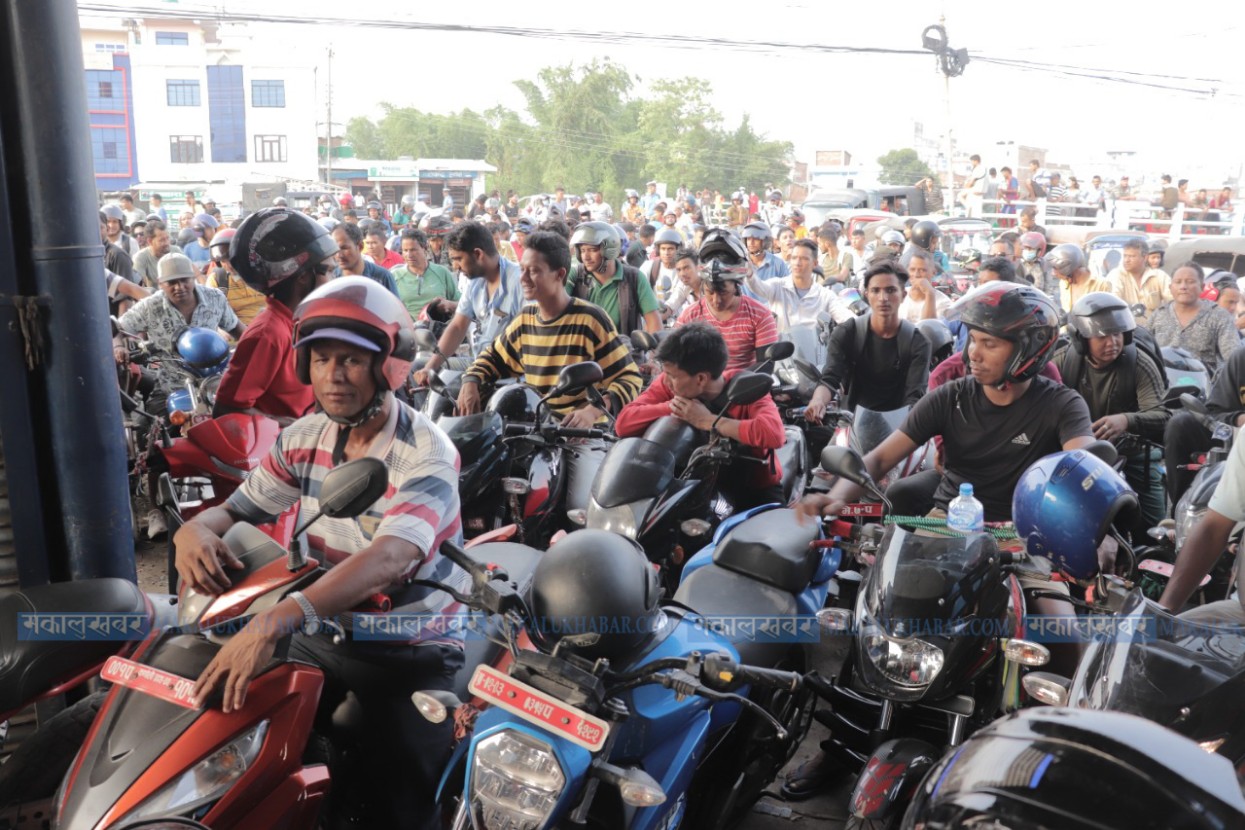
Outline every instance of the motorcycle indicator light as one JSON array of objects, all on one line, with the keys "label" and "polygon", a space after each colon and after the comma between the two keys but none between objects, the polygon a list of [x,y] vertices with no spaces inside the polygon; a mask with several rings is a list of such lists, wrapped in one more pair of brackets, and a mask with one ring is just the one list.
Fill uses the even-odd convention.
[{"label": "motorcycle indicator light", "polygon": [[182,426],[190,420],[190,413],[184,410],[176,410],[169,415],[169,422],[176,426]]},{"label": "motorcycle indicator light", "polygon": [[502,486],[505,493],[512,495],[525,495],[529,493],[531,489],[529,482],[525,479],[513,477],[507,477],[502,479]]},{"label": "motorcycle indicator light", "polygon": [[1199,746],[1205,751],[1209,753],[1214,753],[1224,744],[1226,739],[1221,737],[1216,739],[1199,742]]},{"label": "motorcycle indicator light", "polygon": [[627,771],[625,780],[621,782],[619,787],[622,800],[627,805],[641,808],[658,806],[666,800],[666,794],[657,781],[642,770],[634,769]]},{"label": "motorcycle indicator light", "polygon": [[572,523],[580,527],[586,526],[587,516],[587,510],[580,508],[567,511],[567,517]]},{"label": "motorcycle indicator light", "polygon": [[1011,661],[1022,665],[1034,667],[1046,665],[1050,659],[1050,652],[1046,647],[1038,643],[1017,639],[1010,639],[1005,643],[1004,651],[1006,658]]},{"label": "motorcycle indicator light", "polygon": [[686,535],[690,537],[699,537],[705,535],[712,527],[710,523],[703,519],[694,518],[683,521],[680,526],[681,531]]},{"label": "motorcycle indicator light", "polygon": [[1056,675],[1044,672],[1032,672],[1025,675],[1022,680],[1022,684],[1026,692],[1034,699],[1044,704],[1052,706],[1064,706],[1068,703],[1070,688],[1070,681]]},{"label": "motorcycle indicator light", "polygon": [[415,692],[412,696],[412,701],[422,716],[430,723],[437,724],[444,722],[448,714],[446,706],[434,697],[423,692]]}]

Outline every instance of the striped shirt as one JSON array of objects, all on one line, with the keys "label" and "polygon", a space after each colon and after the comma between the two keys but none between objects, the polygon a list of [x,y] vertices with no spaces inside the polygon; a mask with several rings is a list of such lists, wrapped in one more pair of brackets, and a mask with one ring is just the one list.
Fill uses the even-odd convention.
[{"label": "striped shirt", "polygon": [[[459,456],[451,441],[422,414],[392,398],[389,421],[370,447],[368,455],[382,459],[390,472],[387,492],[360,516],[350,519],[320,518],[307,532],[307,546],[329,568],[371,545],[378,537],[394,537],[416,545],[423,557],[413,562],[403,579],[433,579],[465,591],[470,587],[467,575],[438,553],[440,545],[447,540],[462,543],[458,489]],[[270,522],[297,503],[301,519],[317,513],[322,482],[332,466],[332,454],[340,427],[321,412],[299,419],[280,434],[278,441],[264,461],[229,498],[227,508],[243,520],[256,524]],[[447,593],[431,589],[394,587],[401,591],[402,613],[437,614],[446,620],[463,610]],[[455,631],[453,626],[426,625],[418,643],[456,643],[458,638],[434,633]]]},{"label": "striped shirt", "polygon": [[678,325],[696,321],[704,321],[718,330],[726,341],[729,357],[726,370],[747,368],[755,362],[756,350],[777,341],[778,335],[773,313],[759,302],[746,296],[740,298],[740,306],[729,320],[723,321],[716,318],[708,308],[703,298],[683,311],[678,318]]},{"label": "striped shirt", "polygon": [[[618,335],[610,318],[602,309],[584,300],[573,298],[557,318],[547,321],[541,319],[538,306],[534,304],[524,306],[497,339],[481,352],[465,375],[484,381],[522,375],[526,383],[544,395],[556,386],[559,371],[566,366],[593,360],[600,365],[604,376],[599,388],[614,395],[618,408],[634,399],[640,391],[642,379],[626,345]],[[586,393],[582,391],[549,400],[550,410],[559,415],[565,415],[587,402]]]}]

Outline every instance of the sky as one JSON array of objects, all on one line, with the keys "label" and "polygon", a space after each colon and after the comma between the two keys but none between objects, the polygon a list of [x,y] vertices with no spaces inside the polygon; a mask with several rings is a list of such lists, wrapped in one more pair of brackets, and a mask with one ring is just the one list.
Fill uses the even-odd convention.
[{"label": "sky", "polygon": [[[216,0],[212,9],[339,17],[353,8],[370,17],[459,25],[674,35],[786,44],[781,48],[691,48],[632,41],[616,43],[509,36],[478,31],[444,32],[285,24],[251,28],[257,42],[284,49],[296,43],[299,57],[319,64],[318,78],[324,79],[329,45],[335,49],[333,121],[343,123],[358,115],[379,118],[381,102],[438,112],[503,105],[522,112],[523,100],[512,80],[534,77],[542,67],[609,57],[646,83],[661,77],[700,76],[712,86],[712,101],[731,127],[747,112],[756,130],[794,143],[797,159],[812,162],[815,150],[846,149],[858,159],[873,159],[892,148],[912,146],[914,120],[932,140],[943,135],[948,119],[947,86],[931,55],[828,54],[817,45],[921,49],[921,32],[943,14],[950,44],[973,56],[963,75],[950,81],[950,115],[958,151],[980,153],[987,164],[1007,156],[998,141],[1048,148],[1048,160],[1070,164],[1087,179],[1112,151],[1134,151],[1132,177],[1163,171],[1212,187],[1241,174],[1245,100],[1245,64],[1239,57],[1245,33],[1245,3],[1208,0],[1188,6],[1190,14],[1177,18],[1166,5],[1056,0],[1026,7],[1014,2],[892,0],[846,4],[816,0],[719,0],[715,3],[643,4],[639,15],[620,4],[573,4],[546,2],[399,3],[350,5],[330,0]],[[1066,67],[1083,75],[1129,72],[1134,80],[1200,91],[1175,91],[988,63],[985,57]],[[129,8],[157,6],[154,0],[136,0]],[[195,8],[194,2],[174,2],[164,7]]]}]

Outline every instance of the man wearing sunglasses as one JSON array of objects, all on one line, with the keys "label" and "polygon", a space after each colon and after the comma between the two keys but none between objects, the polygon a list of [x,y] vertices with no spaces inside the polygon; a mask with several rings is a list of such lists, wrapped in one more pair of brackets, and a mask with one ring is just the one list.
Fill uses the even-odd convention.
[{"label": "man wearing sunglasses", "polygon": [[743,294],[743,282],[752,272],[747,251],[738,236],[726,229],[715,228],[707,232],[699,250],[701,298],[681,313],[677,321],[680,326],[690,322],[703,321],[717,329],[726,341],[729,357],[726,368],[730,370],[746,368],[754,363],[757,350],[779,340],[773,316],[768,308]]}]

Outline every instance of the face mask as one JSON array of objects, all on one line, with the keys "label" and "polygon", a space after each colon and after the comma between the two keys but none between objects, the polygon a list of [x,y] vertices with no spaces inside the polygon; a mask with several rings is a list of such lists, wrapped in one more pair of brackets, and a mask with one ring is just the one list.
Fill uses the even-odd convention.
[{"label": "face mask", "polygon": [[1022,252],[1022,257],[1024,261],[1035,261],[1037,257],[1037,251],[1034,249],[1024,249]]}]

